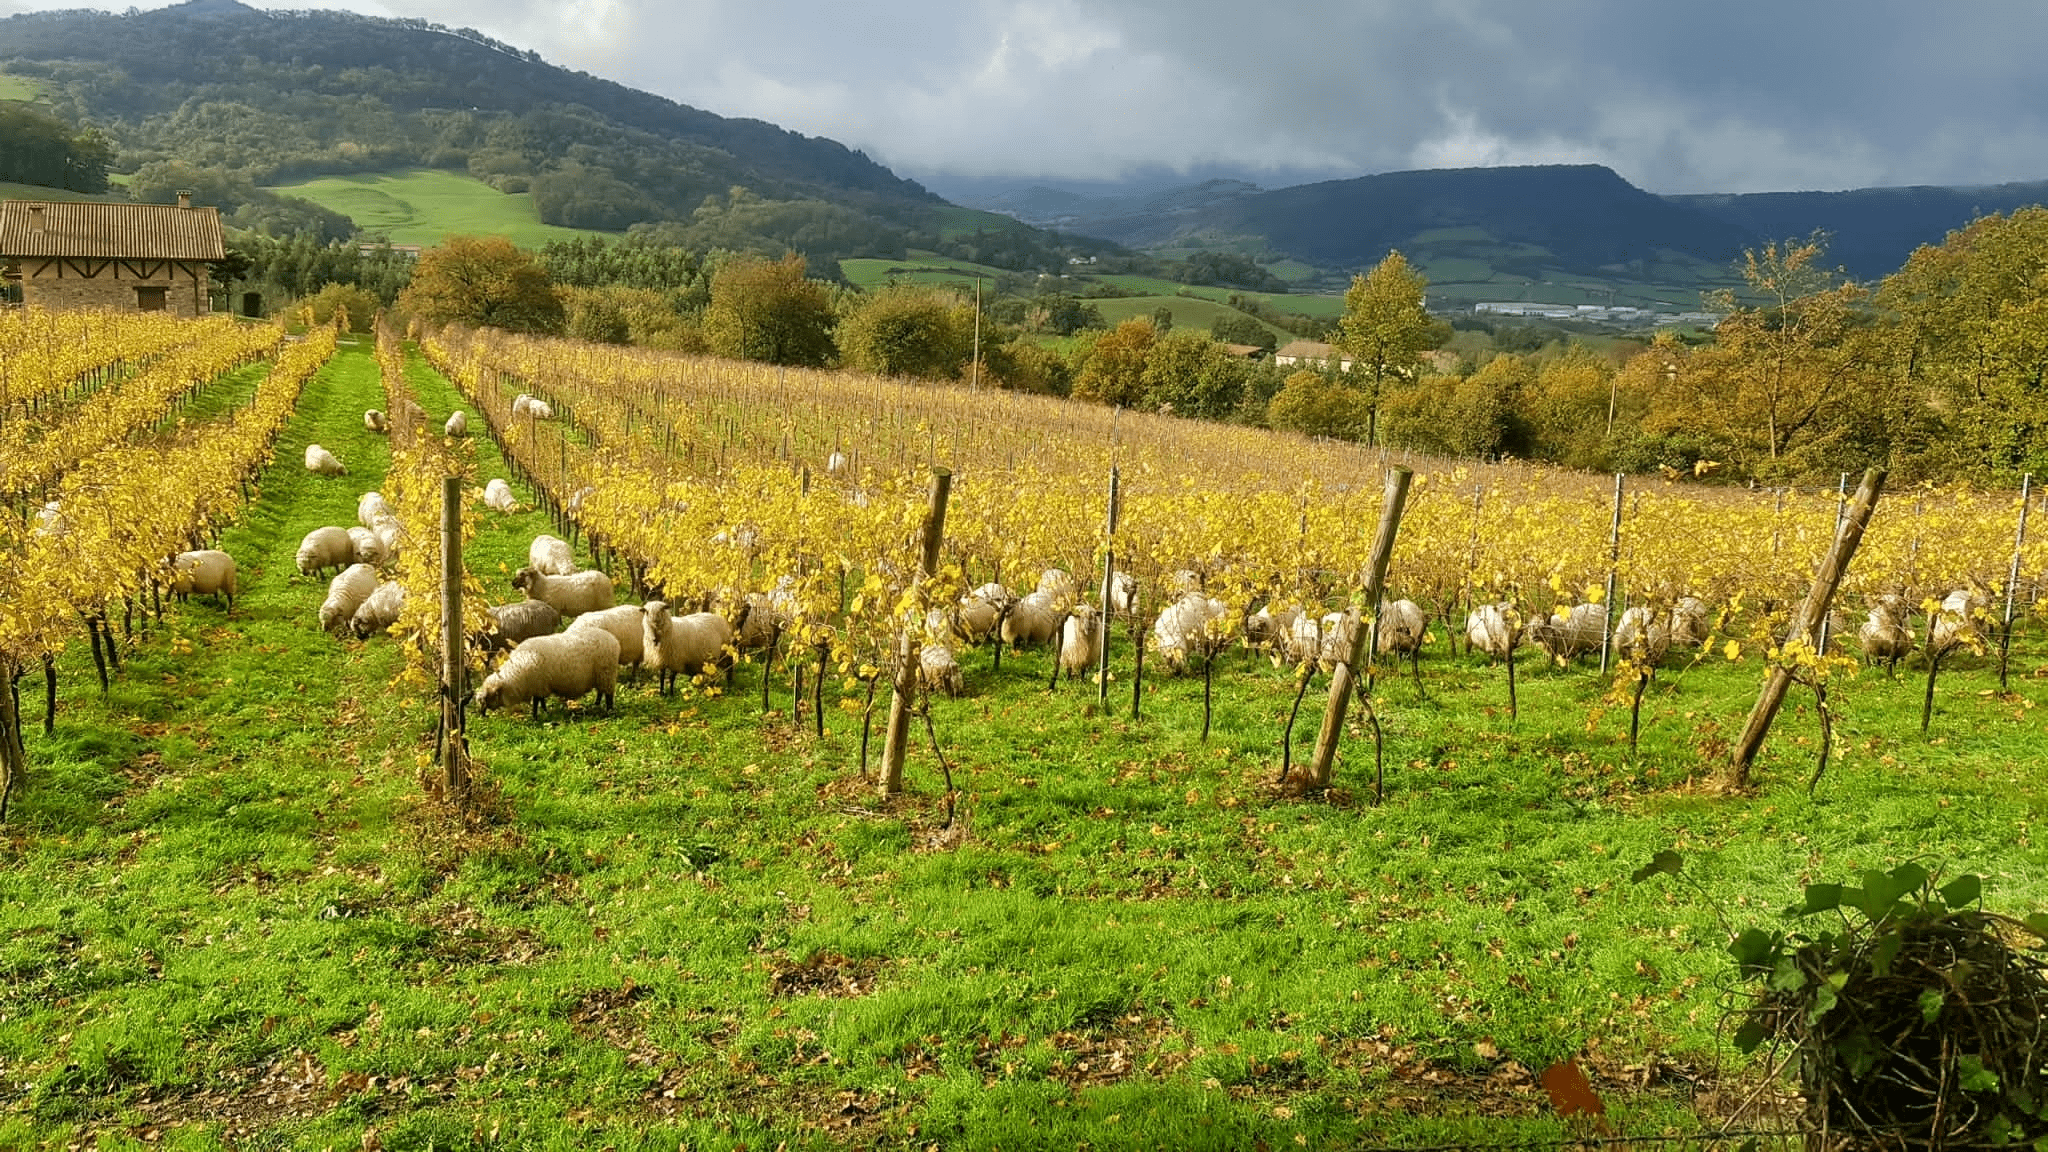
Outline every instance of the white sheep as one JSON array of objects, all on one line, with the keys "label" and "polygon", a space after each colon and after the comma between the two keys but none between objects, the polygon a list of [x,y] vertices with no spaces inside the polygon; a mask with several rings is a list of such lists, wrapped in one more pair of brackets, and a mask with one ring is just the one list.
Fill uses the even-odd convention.
[{"label": "white sheep", "polygon": [[1266,651],[1277,667],[1284,663],[1289,638],[1295,622],[1301,615],[1299,609],[1285,605],[1277,610],[1269,603],[1245,618],[1245,643],[1254,649]]},{"label": "white sheep", "polygon": [[1695,596],[1687,595],[1680,597],[1671,612],[1669,629],[1671,642],[1677,645],[1702,645],[1710,636],[1712,623],[1706,602]]},{"label": "white sheep", "polygon": [[551,406],[541,399],[522,393],[515,400],[512,407],[512,413],[516,416],[528,416],[537,420],[551,419],[553,414]]},{"label": "white sheep", "polygon": [[1356,624],[1350,620],[1348,612],[1330,612],[1320,618],[1320,647],[1318,655],[1319,664],[1324,672],[1332,672],[1339,664],[1347,661],[1350,657],[1352,640]]},{"label": "white sheep", "polygon": [[494,626],[485,638],[488,651],[499,652],[508,650],[516,644],[537,636],[552,634],[560,628],[561,615],[552,605],[536,600],[521,600],[488,608]]},{"label": "white sheep", "polygon": [[[736,644],[742,651],[764,650],[795,617],[798,608],[793,577],[784,574],[767,593],[749,593],[739,600],[740,607],[735,619]],[[719,593],[712,598],[712,609],[717,610],[733,601],[729,593]]]},{"label": "white sheep", "polygon": [[1092,606],[1083,604],[1076,607],[1068,617],[1063,628],[1058,656],[1059,668],[1071,677],[1080,677],[1093,672],[1097,663],[1097,614]]},{"label": "white sheep", "polygon": [[389,561],[384,542],[370,529],[358,526],[350,526],[346,531],[353,545],[353,562],[381,566]]},{"label": "white sheep", "polygon": [[487,677],[475,696],[481,711],[497,708],[513,709],[530,702],[536,720],[550,695],[576,701],[595,689],[599,704],[608,709],[614,706],[618,666],[618,640],[608,631],[597,627],[531,638],[518,646],[496,672]]},{"label": "white sheep", "polygon": [[192,595],[213,595],[218,599],[224,599],[227,608],[232,609],[237,590],[237,573],[235,561],[227,552],[216,550],[180,552],[171,562],[170,589],[181,601]]},{"label": "white sheep", "polygon": [[598,570],[584,570],[560,576],[547,575],[530,566],[518,570],[512,581],[512,586],[523,591],[529,599],[543,600],[551,604],[566,618],[614,607],[614,585],[609,574]]},{"label": "white sheep", "polygon": [[1867,617],[1857,632],[1859,644],[1865,654],[1873,663],[1883,662],[1889,672],[1895,671],[1897,663],[1911,652],[1916,637],[1908,624],[1909,612],[1904,598],[1894,594],[1876,596],[1870,601]]},{"label": "white sheep", "polygon": [[378,520],[394,517],[396,513],[380,491],[372,490],[362,494],[358,501],[358,521],[361,526],[375,530]]},{"label": "white sheep", "polygon": [[579,515],[586,500],[595,493],[595,486],[586,485],[579,488],[571,495],[566,503],[566,510],[572,518]]},{"label": "white sheep", "polygon": [[351,623],[356,611],[377,590],[379,583],[376,570],[371,565],[359,563],[346,568],[331,581],[326,597],[319,611],[319,623],[323,630],[332,633]]},{"label": "white sheep", "polygon": [[351,631],[360,639],[366,639],[372,635],[388,631],[398,620],[403,611],[405,600],[405,586],[395,581],[381,582],[366,600],[357,608],[350,621]]},{"label": "white sheep", "polygon": [[1311,660],[1319,660],[1322,643],[1322,623],[1320,618],[1306,612],[1296,614],[1287,631],[1282,638],[1279,656],[1274,661],[1276,667],[1284,665],[1300,666]]},{"label": "white sheep", "polygon": [[448,418],[444,425],[444,436],[451,438],[461,438],[467,436],[467,422],[465,412],[456,409]]},{"label": "white sheep", "polygon": [[486,506],[495,511],[505,514],[514,513],[518,508],[518,502],[509,484],[501,478],[493,478],[486,484],[483,495],[483,500]]},{"label": "white sheep", "polygon": [[305,451],[305,466],[308,471],[325,476],[339,476],[346,475],[346,469],[339,459],[326,449],[318,444],[309,444]]},{"label": "white sheep", "polygon": [[1208,631],[1210,623],[1224,614],[1227,608],[1221,601],[1206,597],[1197,592],[1189,592],[1161,612],[1153,627],[1152,644],[1171,674],[1177,674],[1186,669],[1192,651],[1199,647],[1206,650],[1208,646]]},{"label": "white sheep", "polygon": [[1942,601],[1931,622],[1931,647],[1934,658],[1939,659],[1957,648],[1967,646],[1980,649],[1983,642],[1981,624],[1988,609],[1989,596],[1976,588],[1961,588],[1950,592]]},{"label": "white sheep", "polygon": [[402,524],[395,516],[387,515],[377,518],[371,529],[383,548],[387,563],[396,562],[402,549],[407,542],[407,535]]},{"label": "white sheep", "polygon": [[1661,662],[1670,646],[1671,632],[1668,625],[1647,607],[1638,605],[1624,612],[1614,630],[1611,640],[1611,654],[1617,659],[1637,659],[1645,666],[1653,668]]},{"label": "white sheep", "polygon": [[1114,615],[1129,615],[1134,609],[1137,599],[1138,584],[1136,578],[1129,573],[1120,571],[1112,574],[1109,601],[1110,609]]},{"label": "white sheep", "polygon": [[1035,591],[1016,600],[1002,618],[1000,632],[1003,642],[1014,647],[1051,643],[1058,629],[1062,614],[1052,593],[1042,591]]},{"label": "white sheep", "polygon": [[1427,616],[1417,603],[1408,599],[1401,599],[1385,604],[1376,625],[1376,644],[1378,654],[1392,654],[1397,658],[1407,656],[1411,661],[1419,678],[1419,651],[1427,639]]},{"label": "white sheep", "polygon": [[1532,622],[1528,628],[1528,636],[1560,665],[1586,653],[1599,651],[1605,630],[1606,608],[1600,604],[1582,603],[1567,609],[1560,605],[1551,616]]},{"label": "white sheep", "polygon": [[828,475],[837,476],[844,474],[848,470],[849,460],[845,453],[835,449],[827,458],[825,469]]},{"label": "white sheep", "polygon": [[1076,582],[1070,574],[1061,569],[1048,569],[1042,573],[1035,590],[1050,596],[1055,606],[1063,610],[1072,605],[1078,596],[1078,590]]},{"label": "white sheep", "polygon": [[373,408],[366,410],[364,417],[365,429],[373,433],[384,434],[389,432],[389,421],[385,413]]},{"label": "white sheep", "polygon": [[545,534],[536,537],[529,546],[529,565],[547,575],[568,575],[576,570],[573,549],[569,543],[557,537]]},{"label": "white sheep", "polygon": [[730,622],[717,612],[700,612],[679,617],[671,615],[665,602],[654,599],[641,606],[641,664],[657,671],[659,692],[667,695],[680,677],[697,675],[720,664],[729,646],[734,645],[735,635]]},{"label": "white sheep", "polygon": [[1470,647],[1486,654],[1490,661],[1506,658],[1521,641],[1523,632],[1523,621],[1511,602],[1481,605],[1469,613],[1466,624],[1466,635]]},{"label": "white sheep", "polygon": [[992,582],[981,586],[962,596],[955,618],[955,628],[961,639],[971,644],[979,644],[985,641],[996,628],[1006,609],[1014,604],[1016,597],[1000,584]]},{"label": "white sheep", "polygon": [[347,530],[333,526],[324,526],[313,530],[304,537],[296,553],[296,566],[301,575],[321,575],[327,568],[342,569],[355,562],[355,544]]},{"label": "white sheep", "polygon": [[511,407],[511,413],[515,416],[526,415],[533,401],[531,394],[521,393],[515,397]]},{"label": "white sheep", "polygon": [[621,665],[632,670],[632,676],[636,679],[644,654],[643,632],[645,619],[641,605],[622,605],[586,613],[576,618],[569,629],[601,628],[609,632],[619,641]]},{"label": "white sheep", "polygon": [[951,698],[957,698],[964,694],[964,675],[950,646],[933,641],[923,645],[919,654],[919,677],[929,691],[940,693]]}]

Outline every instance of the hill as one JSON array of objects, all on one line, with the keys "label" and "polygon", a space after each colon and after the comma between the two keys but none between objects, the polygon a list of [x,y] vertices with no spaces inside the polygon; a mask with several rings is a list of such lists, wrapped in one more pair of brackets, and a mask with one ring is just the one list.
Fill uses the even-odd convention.
[{"label": "hill", "polygon": [[1913,249],[1924,244],[1939,244],[1946,234],[1979,216],[2048,203],[2048,180],[1977,187],[1908,187],[1863,189],[1841,192],[1800,192],[1675,196],[1665,198],[1721,219],[1761,238],[1805,237],[1818,230],[1829,235],[1829,258],[1860,278],[1877,278],[1896,270]]}]

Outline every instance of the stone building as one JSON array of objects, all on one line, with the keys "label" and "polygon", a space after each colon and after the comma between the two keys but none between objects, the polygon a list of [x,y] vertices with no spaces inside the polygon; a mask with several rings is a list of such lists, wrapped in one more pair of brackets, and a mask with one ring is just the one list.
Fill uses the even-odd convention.
[{"label": "stone building", "polygon": [[213,207],[192,207],[189,196],[181,194],[178,205],[76,202],[0,201],[0,263],[8,280],[20,283],[23,303],[55,310],[94,308],[117,311],[165,311],[190,318],[210,312],[208,264],[226,256],[219,212]]}]

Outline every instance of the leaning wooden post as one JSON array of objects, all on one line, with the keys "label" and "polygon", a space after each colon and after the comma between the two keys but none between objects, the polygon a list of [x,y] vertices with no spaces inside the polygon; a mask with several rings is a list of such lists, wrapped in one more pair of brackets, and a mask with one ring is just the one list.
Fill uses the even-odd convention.
[{"label": "leaning wooden post", "polygon": [[1308,784],[1323,789],[1331,783],[1335,755],[1342,733],[1345,714],[1356,678],[1355,668],[1366,656],[1367,629],[1361,624],[1359,606],[1376,606],[1381,599],[1391,554],[1413,474],[1409,468],[1396,465],[1388,473],[1381,519],[1368,563],[1368,582],[1361,596],[1347,614],[1350,630],[1350,649],[1345,659],[1338,664],[1332,677],[1328,704],[1312,759],[1308,767]]},{"label": "leaning wooden post", "polygon": [[[1802,638],[1812,642],[1831,605],[1831,601],[1869,523],[1886,476],[1885,468],[1868,469],[1841,528],[1786,636],[1786,644]],[[1750,770],[1790,684],[1791,670],[1781,665],[1772,669],[1733,754],[1729,782],[1735,788],[1747,788]]]},{"label": "leaning wooden post", "polygon": [[[892,696],[883,752],[882,791],[886,796],[902,792],[902,776],[909,738],[909,719],[918,684],[919,653],[913,649],[911,627],[903,626],[898,637]],[[929,510],[923,531],[921,562],[917,578],[920,583],[936,572],[943,535],[945,513],[952,477],[949,469],[935,466],[931,469],[932,479]]]},{"label": "leaning wooden post", "polygon": [[444,798],[457,804],[465,801],[468,788],[468,775],[465,761],[463,704],[465,672],[462,596],[462,479],[453,476],[444,478],[441,543],[442,676],[441,681],[442,784]]},{"label": "leaning wooden post", "polygon": [[1603,615],[1603,628],[1600,670],[1604,678],[1609,670],[1615,588],[1619,557],[1623,499],[1624,475],[1616,472],[1614,498],[1610,534],[1610,563],[1604,586]]},{"label": "leaning wooden post", "polygon": [[1104,571],[1101,593],[1101,611],[1098,618],[1098,703],[1106,707],[1109,677],[1109,644],[1114,572],[1114,539],[1119,513],[1119,469],[1113,464],[1110,475],[1106,523]]},{"label": "leaning wooden post", "polygon": [[2031,473],[2024,475],[2014,550],[2005,591],[1999,669],[2001,693],[2007,691],[2008,668],[2012,629],[2015,612],[2015,594],[2021,571],[2022,552],[2025,540],[2031,491]]}]

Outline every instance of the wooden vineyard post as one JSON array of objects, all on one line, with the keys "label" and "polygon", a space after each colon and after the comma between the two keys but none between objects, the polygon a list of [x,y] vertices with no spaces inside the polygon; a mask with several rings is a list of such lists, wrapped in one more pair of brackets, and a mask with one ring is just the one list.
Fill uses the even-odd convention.
[{"label": "wooden vineyard post", "polygon": [[451,476],[443,479],[441,559],[442,664],[441,687],[442,783],[444,799],[461,804],[466,798],[469,780],[465,761],[463,700],[465,672],[461,602],[462,598],[462,505],[461,478]]},{"label": "wooden vineyard post", "polygon": [[2024,476],[2014,550],[2005,591],[1999,666],[2000,692],[2007,691],[2009,657],[2013,622],[2015,611],[2015,594],[2020,575],[2022,552],[2025,542],[2031,491],[2031,473]]},{"label": "wooden vineyard post", "polygon": [[1110,624],[1114,574],[1114,542],[1119,510],[1119,469],[1113,464],[1110,475],[1106,524],[1104,572],[1101,593],[1101,611],[1098,617],[1098,703],[1106,707],[1108,693]]},{"label": "wooden vineyard post", "polygon": [[[886,796],[901,793],[904,762],[908,747],[910,713],[918,686],[919,653],[912,649],[910,629],[904,628],[898,637],[891,704],[884,744],[881,789]],[[949,469],[934,466],[931,470],[932,479],[929,509],[923,530],[921,560],[917,579],[920,583],[936,572],[943,535],[945,513],[952,477]]]},{"label": "wooden vineyard post", "polygon": [[[1886,470],[1878,466],[1867,471],[1830,550],[1823,561],[1807,597],[1794,619],[1785,641],[1803,638],[1812,641],[1869,523],[1886,476]],[[1733,754],[1729,783],[1736,788],[1747,788],[1750,770],[1791,682],[1791,670],[1781,665],[1772,669]]]},{"label": "wooden vineyard post", "polygon": [[[1365,656],[1367,633],[1355,608],[1346,615],[1351,627],[1349,652],[1332,674],[1329,700],[1312,759],[1308,767],[1307,783],[1316,788],[1326,788],[1331,781],[1335,755],[1343,730],[1344,717],[1356,678],[1355,667]],[[1381,519],[1368,563],[1368,581],[1358,604],[1376,607],[1382,596],[1387,570],[1413,473],[1404,466],[1394,466],[1388,473]]]},{"label": "wooden vineyard post", "polygon": [[1610,533],[1610,562],[1605,584],[1603,605],[1603,628],[1600,667],[1603,678],[1609,671],[1615,587],[1619,556],[1623,501],[1624,475],[1616,472],[1614,500]]}]

